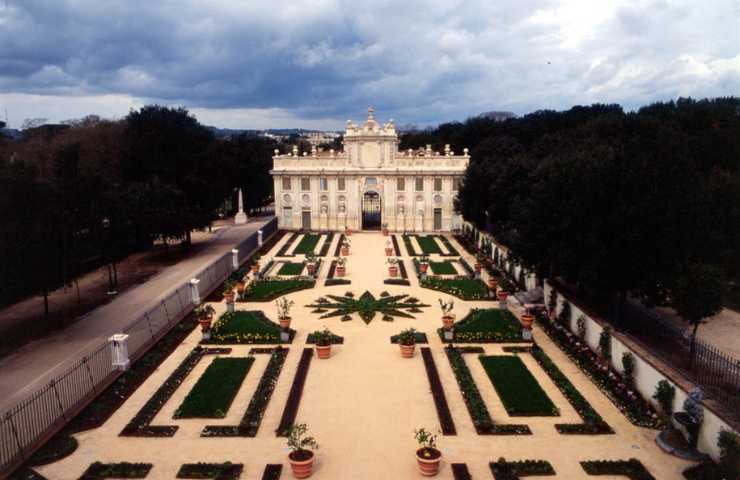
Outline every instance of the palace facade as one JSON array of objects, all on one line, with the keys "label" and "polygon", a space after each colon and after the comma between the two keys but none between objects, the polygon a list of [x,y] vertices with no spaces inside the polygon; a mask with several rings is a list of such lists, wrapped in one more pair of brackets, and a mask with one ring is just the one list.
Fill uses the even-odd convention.
[{"label": "palace facade", "polygon": [[369,107],[367,120],[360,126],[348,120],[341,152],[321,151],[314,147],[308,152],[299,153],[296,146],[289,154],[281,154],[276,149],[271,172],[274,180],[275,206],[280,228],[296,230],[342,230],[346,227],[356,230],[375,230],[386,224],[391,231],[448,231],[461,227],[462,217],[454,211],[454,199],[469,160],[468,149],[456,156],[447,145],[442,153],[432,151],[430,147],[418,150],[398,151],[398,137],[392,120],[382,125],[375,120],[373,109]]}]

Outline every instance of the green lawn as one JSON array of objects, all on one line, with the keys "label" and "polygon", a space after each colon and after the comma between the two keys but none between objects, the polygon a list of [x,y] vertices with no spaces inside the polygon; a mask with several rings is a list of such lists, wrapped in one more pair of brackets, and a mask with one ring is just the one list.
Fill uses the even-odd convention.
[{"label": "green lawn", "polygon": [[445,278],[427,277],[421,284],[422,287],[449,293],[458,297],[464,300],[484,300],[489,299],[487,286],[481,280],[466,278]]},{"label": "green lawn", "polygon": [[321,235],[315,234],[305,234],[295,249],[293,253],[296,254],[300,254],[313,253],[320,239]]},{"label": "green lawn", "polygon": [[288,293],[309,288],[313,288],[315,282],[311,280],[284,279],[286,280],[260,280],[250,284],[244,294],[243,300],[248,301],[269,301]]},{"label": "green lawn", "polygon": [[449,261],[444,261],[438,262],[430,261],[429,264],[433,273],[436,275],[455,275],[458,273],[453,264]]},{"label": "green lawn", "polygon": [[232,313],[227,312],[222,315],[215,324],[211,332],[211,339],[209,343],[220,344],[241,344],[264,343],[280,343],[280,328],[278,324],[271,321],[260,311],[236,311]]},{"label": "green lawn", "polygon": [[284,262],[278,272],[278,275],[294,276],[298,276],[303,272],[304,264],[302,263]]},{"label": "green lawn", "polygon": [[559,412],[537,381],[518,356],[480,356],[479,358],[484,368],[500,398],[509,416],[558,416]]},{"label": "green lawn", "polygon": [[189,393],[174,414],[174,418],[224,418],[235,396],[254,361],[253,357],[234,358],[222,357],[214,359]]},{"label": "green lawn", "polygon": [[416,236],[417,241],[420,247],[425,255],[436,254],[441,254],[442,252],[433,235],[427,235],[425,236]]},{"label": "green lawn", "polygon": [[[455,324],[454,333],[454,341],[465,343],[497,343],[522,342],[522,328],[520,323],[512,313],[506,310],[494,309],[473,309],[467,316]],[[439,331],[441,336],[441,328]]]}]

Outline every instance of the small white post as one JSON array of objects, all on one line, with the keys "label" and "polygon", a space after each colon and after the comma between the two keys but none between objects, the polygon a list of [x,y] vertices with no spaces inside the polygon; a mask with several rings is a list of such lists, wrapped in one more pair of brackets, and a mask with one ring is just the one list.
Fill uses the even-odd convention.
[{"label": "small white post", "polygon": [[127,334],[116,334],[108,338],[112,345],[112,365],[118,370],[122,370],[124,371],[128,369],[130,365],[127,342],[129,337]]},{"label": "small white post", "polygon": [[232,256],[232,266],[233,270],[237,270],[239,267],[238,256],[239,250],[235,248],[231,250]]},{"label": "small white post", "polygon": [[258,245],[260,248],[263,244],[263,230],[261,229],[260,228],[257,232],[258,238],[257,236],[258,241]]},{"label": "small white post", "polygon": [[190,281],[191,289],[191,299],[194,305],[199,305],[201,302],[200,298],[198,285],[200,282],[200,280],[196,278],[192,278]]}]

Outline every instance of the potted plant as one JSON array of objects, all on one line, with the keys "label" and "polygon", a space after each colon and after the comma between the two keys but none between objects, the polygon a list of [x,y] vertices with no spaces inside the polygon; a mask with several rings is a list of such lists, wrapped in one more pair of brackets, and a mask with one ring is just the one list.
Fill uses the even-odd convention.
[{"label": "potted plant", "polygon": [[385,252],[386,256],[392,256],[394,252],[394,250],[390,241],[387,241],[386,244],[385,248]]},{"label": "potted plant", "polygon": [[246,285],[244,278],[239,278],[235,283],[235,287],[237,292],[240,296],[244,292]]},{"label": "potted plant", "polygon": [[326,359],[330,358],[331,354],[332,340],[333,335],[329,329],[325,327],[322,331],[315,331],[313,334],[316,344],[316,348],[317,354],[319,359]]},{"label": "potted plant", "polygon": [[276,304],[278,312],[278,316],[280,327],[285,330],[290,328],[291,321],[291,317],[289,315],[290,308],[294,305],[293,301],[284,297],[277,300]]},{"label": "potted plant", "polygon": [[315,457],[313,450],[317,450],[319,446],[315,439],[311,436],[307,436],[308,428],[306,424],[291,425],[287,430],[287,444],[290,451],[288,458],[294,477],[301,479],[309,477],[312,473],[313,462]]},{"label": "potted plant", "polygon": [[442,313],[443,328],[448,331],[453,325],[455,317],[451,312],[454,306],[454,300],[450,299],[446,302],[441,299],[438,299]]},{"label": "potted plant", "polygon": [[226,303],[230,304],[234,303],[235,296],[234,289],[234,285],[235,285],[233,281],[227,280],[224,284],[223,296]]},{"label": "potted plant", "polygon": [[531,330],[533,322],[534,322],[534,315],[531,313],[529,308],[526,308],[524,314],[522,314],[520,320],[522,324],[523,328],[528,329],[526,330]]},{"label": "potted plant", "polygon": [[429,257],[428,257],[424,255],[419,258],[419,261],[420,273],[424,274],[427,272],[429,265]]},{"label": "potted plant", "polygon": [[476,257],[476,262],[474,265],[474,269],[476,274],[480,274],[482,270],[482,266],[480,257]]},{"label": "potted plant", "polygon": [[307,270],[309,275],[315,275],[316,269],[316,256],[314,253],[310,252],[305,255],[306,261]]},{"label": "potted plant", "polygon": [[197,307],[194,312],[198,319],[204,338],[206,338],[211,326],[212,322],[213,315],[215,314],[215,310],[210,304],[204,304]]},{"label": "potted plant", "polygon": [[341,255],[344,256],[349,256],[350,252],[350,241],[348,238],[344,238],[342,243],[341,250]]},{"label": "potted plant", "polygon": [[388,223],[383,223],[382,226],[382,234],[385,236],[389,236]]},{"label": "potted plant", "polygon": [[396,258],[390,258],[386,261],[389,265],[388,269],[390,278],[391,277],[397,277],[398,275],[398,259]]},{"label": "potted plant", "polygon": [[259,263],[260,258],[261,258],[259,254],[255,254],[253,257],[253,263],[251,266],[251,272],[255,274],[259,272],[260,266],[260,261]]},{"label": "potted plant", "polygon": [[347,236],[351,236],[352,232],[352,229],[350,227],[346,226],[345,227],[345,235]]},{"label": "potted plant", "polygon": [[507,292],[503,290],[499,290],[497,293],[497,296],[500,301],[506,301],[506,300],[508,296],[508,292]]},{"label": "potted plant", "polygon": [[495,293],[497,289],[498,286],[497,281],[493,276],[489,276],[488,281],[487,280],[489,290],[490,290]]},{"label": "potted plant", "polygon": [[417,441],[420,447],[416,452],[416,456],[419,470],[422,475],[427,476],[436,476],[439,470],[442,454],[436,447],[436,442],[437,436],[428,431],[424,428],[416,429],[414,437]]},{"label": "potted plant", "polygon": [[344,277],[346,273],[346,258],[341,257],[336,259],[336,267],[335,271],[337,277]]},{"label": "potted plant", "polygon": [[400,332],[398,336],[398,345],[399,343],[402,358],[411,358],[414,356],[416,341],[416,331],[413,327]]}]

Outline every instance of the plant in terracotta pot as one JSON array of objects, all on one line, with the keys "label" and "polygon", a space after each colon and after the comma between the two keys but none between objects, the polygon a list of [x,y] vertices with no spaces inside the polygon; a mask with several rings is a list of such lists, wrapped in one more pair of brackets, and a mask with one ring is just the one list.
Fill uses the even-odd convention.
[{"label": "plant in terracotta pot", "polygon": [[498,285],[496,278],[490,275],[487,281],[489,290],[493,291],[494,293],[497,289]]},{"label": "plant in terracotta pot", "polygon": [[421,273],[425,274],[427,272],[429,265],[429,257],[427,256],[421,256],[419,259],[420,274]]},{"label": "plant in terracotta pot", "polygon": [[382,234],[385,236],[389,236],[388,223],[383,223],[382,226]]},{"label": "plant in terracotta pot", "polygon": [[482,270],[482,266],[481,262],[479,258],[476,258],[476,262],[474,265],[474,269],[476,274],[480,274]]},{"label": "plant in terracotta pot", "polygon": [[520,318],[523,328],[530,330],[534,321],[534,315],[530,312],[531,311],[527,308]]},{"label": "plant in terracotta pot", "polygon": [[212,322],[213,315],[215,314],[215,310],[212,306],[207,304],[204,304],[197,307],[194,312],[198,319],[198,321],[201,327],[201,330],[205,336],[207,332],[209,332]]},{"label": "plant in terracotta pot", "polygon": [[246,285],[244,278],[241,278],[235,281],[235,288],[237,292],[237,294],[241,296],[243,293],[245,289]]},{"label": "plant in terracotta pot", "polygon": [[349,239],[344,237],[341,248],[341,252],[342,256],[349,256],[351,243]]},{"label": "plant in terracotta pot", "polygon": [[251,268],[252,273],[256,273],[259,272],[260,266],[260,261],[259,263],[260,258],[261,258],[259,254],[255,254],[252,259],[253,261]]},{"label": "plant in terracotta pot", "polygon": [[424,427],[415,431],[414,437],[417,441],[420,447],[416,452],[416,456],[419,470],[422,475],[427,476],[436,476],[439,470],[442,454],[436,447],[436,442],[437,436],[428,431]]},{"label": "plant in terracotta pot", "polygon": [[351,236],[352,232],[352,229],[350,227],[346,226],[345,227],[345,235],[347,236]]},{"label": "plant in terracotta pot", "polygon": [[336,259],[336,268],[335,270],[336,276],[340,277],[344,277],[346,274],[346,262],[347,264],[346,258],[341,257]]},{"label": "plant in terracotta pot", "polygon": [[324,327],[324,329],[319,331],[315,331],[312,335],[314,337],[316,344],[316,348],[317,354],[319,359],[326,359],[330,358],[331,354],[332,340],[333,334],[328,328]]},{"label": "plant in terracotta pot", "polygon": [[288,458],[294,477],[300,479],[309,477],[312,473],[312,469],[315,455],[313,451],[320,448],[314,437],[307,435],[308,429],[307,424],[297,424],[289,426],[287,430],[287,445],[290,450]]},{"label": "plant in terracotta pot", "polygon": [[385,248],[385,252],[386,256],[390,256],[389,257],[393,255],[394,251],[391,241],[387,241],[386,244]]},{"label": "plant in terracotta pot", "polygon": [[277,300],[276,303],[278,314],[279,324],[282,329],[286,329],[290,328],[291,321],[291,317],[289,316],[290,308],[294,305],[293,301],[284,297]]},{"label": "plant in terracotta pot", "polygon": [[454,306],[454,300],[450,299],[446,302],[441,299],[438,299],[442,313],[443,328],[447,330],[453,327],[455,316],[451,313]]},{"label": "plant in terracotta pot", "polygon": [[316,268],[317,258],[315,254],[311,252],[312,253],[307,253],[305,257],[306,259],[306,264],[307,270],[309,275],[314,275],[316,272]]},{"label": "plant in terracotta pot", "polygon": [[499,290],[497,293],[497,296],[500,301],[504,301],[506,300],[508,296],[508,292],[507,292],[503,290]]},{"label": "plant in terracotta pot", "polygon": [[398,275],[398,259],[396,258],[390,258],[386,260],[389,265],[388,269],[390,278],[391,277],[397,277]]},{"label": "plant in terracotta pot", "polygon": [[416,341],[416,331],[413,327],[400,332],[398,336],[398,345],[399,343],[402,358],[411,358],[414,356]]},{"label": "plant in terracotta pot", "polygon": [[235,298],[234,288],[235,284],[233,281],[227,280],[224,284],[223,296],[226,303],[233,303]]}]

